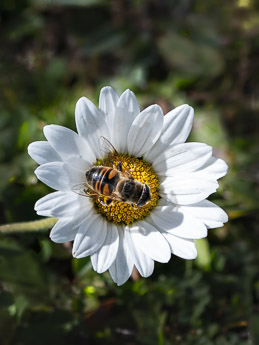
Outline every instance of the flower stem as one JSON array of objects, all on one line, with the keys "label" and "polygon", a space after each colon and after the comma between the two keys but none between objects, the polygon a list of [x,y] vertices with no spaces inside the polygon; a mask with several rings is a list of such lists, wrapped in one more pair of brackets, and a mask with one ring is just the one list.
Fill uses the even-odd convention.
[{"label": "flower stem", "polygon": [[21,232],[25,232],[38,231],[47,230],[53,227],[57,220],[56,218],[45,218],[47,219],[43,219],[35,221],[24,222],[18,223],[14,223],[2,225],[0,225],[0,233],[8,233]]}]

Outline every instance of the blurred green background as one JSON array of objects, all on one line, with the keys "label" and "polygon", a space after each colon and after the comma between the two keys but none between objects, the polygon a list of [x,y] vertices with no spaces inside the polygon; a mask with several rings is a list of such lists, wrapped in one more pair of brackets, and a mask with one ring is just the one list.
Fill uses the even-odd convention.
[{"label": "blurred green background", "polygon": [[160,104],[165,112],[182,103],[188,103],[195,108],[195,124],[190,140],[205,142],[215,147],[215,155],[226,160],[230,167],[228,175],[220,181],[220,189],[209,198],[228,211],[230,221],[222,228],[209,231],[208,239],[197,241],[199,255],[195,261],[185,261],[174,256],[168,264],[156,264],[154,275],[147,279],[131,280],[121,287],[114,284],[108,273],[99,275],[93,271],[88,258],[78,260],[72,259],[70,246],[52,243],[48,237],[48,231],[0,233],[0,345],[87,344],[165,345],[169,344],[190,345],[259,345],[259,289],[258,210],[259,148],[258,144],[259,76],[259,4],[257,0],[158,0],[33,0],[0,0],[0,224],[41,219],[34,213],[34,202],[51,191],[37,180],[33,172],[36,166],[27,153],[27,147],[30,142],[43,139],[42,128],[45,124],[59,124],[75,129],[74,109],[77,99],[84,95],[97,103],[101,87],[111,85],[120,93],[128,87],[136,93],[142,108],[154,103]]}]

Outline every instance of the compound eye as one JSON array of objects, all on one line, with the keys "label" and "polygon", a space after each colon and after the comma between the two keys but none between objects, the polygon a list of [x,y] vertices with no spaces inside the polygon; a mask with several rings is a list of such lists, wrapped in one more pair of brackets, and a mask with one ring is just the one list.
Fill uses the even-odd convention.
[{"label": "compound eye", "polygon": [[144,206],[146,203],[146,201],[143,201],[143,200],[137,203],[138,208],[139,207]]},{"label": "compound eye", "polygon": [[145,184],[144,187],[143,191],[138,203],[137,204],[138,207],[144,206],[145,204],[151,200],[150,188],[149,188],[147,184]]}]

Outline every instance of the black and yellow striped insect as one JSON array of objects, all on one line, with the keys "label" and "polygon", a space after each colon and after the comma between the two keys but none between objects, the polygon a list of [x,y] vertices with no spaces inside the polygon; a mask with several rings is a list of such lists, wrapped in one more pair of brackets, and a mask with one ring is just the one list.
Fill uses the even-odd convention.
[{"label": "black and yellow striped insect", "polygon": [[[105,150],[106,155],[110,160],[113,165],[113,167],[98,165],[92,167],[85,173],[86,181],[82,184],[74,186],[72,190],[77,193],[84,196],[98,199],[100,203],[106,206],[110,206],[115,202],[124,202],[130,204],[134,207],[136,206],[140,207],[146,205],[151,199],[151,193],[148,185],[133,178],[129,170],[122,171],[122,163],[119,158],[121,157],[112,145],[106,138],[102,137],[101,139],[103,152]],[[111,158],[116,159],[117,163],[115,166]]]}]

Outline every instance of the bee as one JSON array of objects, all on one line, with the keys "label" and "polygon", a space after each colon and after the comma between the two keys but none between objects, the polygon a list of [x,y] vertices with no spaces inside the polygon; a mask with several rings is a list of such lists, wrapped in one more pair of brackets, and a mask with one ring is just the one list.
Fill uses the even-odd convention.
[{"label": "bee", "polygon": [[[101,149],[106,155],[108,157],[106,161],[110,159],[110,161],[113,165],[113,167],[103,165],[97,166],[99,165],[94,166],[85,172],[85,176],[86,180],[85,183],[77,185],[72,188],[74,192],[87,197],[98,199],[102,205],[109,206],[117,202],[123,202],[129,204],[133,207],[141,207],[147,204],[151,199],[151,192],[149,187],[146,183],[142,183],[131,176],[130,172],[131,170],[123,170],[122,167],[123,166],[118,153],[111,143],[105,138],[101,136],[101,143],[102,145]],[[117,164],[116,164],[111,160],[116,158]]]}]

